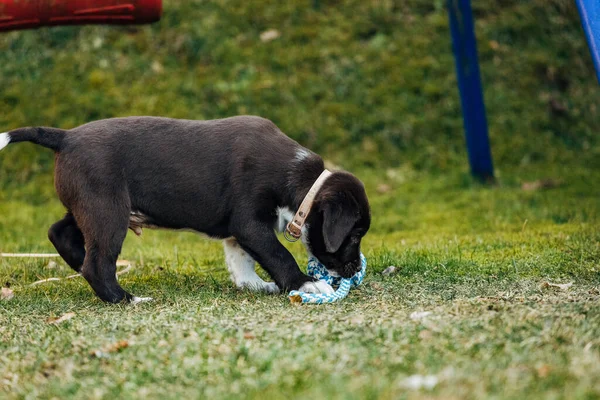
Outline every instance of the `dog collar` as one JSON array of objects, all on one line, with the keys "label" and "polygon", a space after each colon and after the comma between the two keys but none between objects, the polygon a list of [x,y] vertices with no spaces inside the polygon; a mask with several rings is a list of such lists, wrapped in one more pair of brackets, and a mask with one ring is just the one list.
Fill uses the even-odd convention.
[{"label": "dog collar", "polygon": [[329,170],[325,169],[316,180],[304,198],[293,219],[288,224],[284,232],[284,236],[288,241],[293,242],[297,241],[301,236],[303,227],[312,207],[315,198],[319,190],[323,185],[326,179],[333,174]]}]

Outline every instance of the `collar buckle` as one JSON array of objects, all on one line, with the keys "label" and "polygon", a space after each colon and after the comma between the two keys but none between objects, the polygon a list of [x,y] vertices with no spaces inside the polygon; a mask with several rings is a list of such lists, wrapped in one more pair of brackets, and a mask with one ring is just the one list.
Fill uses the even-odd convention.
[{"label": "collar buckle", "polygon": [[295,242],[299,240],[301,236],[302,232],[301,231],[301,226],[296,223],[295,221],[291,221],[287,226],[283,234],[285,239],[290,242]]}]

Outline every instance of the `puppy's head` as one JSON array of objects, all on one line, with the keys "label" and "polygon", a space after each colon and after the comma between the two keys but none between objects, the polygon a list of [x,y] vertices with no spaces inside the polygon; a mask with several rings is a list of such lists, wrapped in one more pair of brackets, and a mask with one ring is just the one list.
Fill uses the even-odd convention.
[{"label": "puppy's head", "polygon": [[334,275],[349,278],[361,269],[360,254],[360,243],[370,226],[370,210],[364,186],[356,177],[346,172],[336,172],[329,177],[317,195],[308,221],[307,246],[313,255]]}]

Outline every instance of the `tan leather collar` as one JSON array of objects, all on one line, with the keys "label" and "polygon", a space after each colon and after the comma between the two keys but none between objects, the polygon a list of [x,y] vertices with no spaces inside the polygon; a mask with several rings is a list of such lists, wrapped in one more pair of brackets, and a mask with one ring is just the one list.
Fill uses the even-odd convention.
[{"label": "tan leather collar", "polygon": [[312,207],[315,198],[319,190],[323,185],[328,177],[332,175],[332,173],[326,169],[325,169],[316,180],[306,195],[292,220],[288,224],[284,232],[284,236],[288,241],[293,242],[297,241],[301,236],[303,227]]}]

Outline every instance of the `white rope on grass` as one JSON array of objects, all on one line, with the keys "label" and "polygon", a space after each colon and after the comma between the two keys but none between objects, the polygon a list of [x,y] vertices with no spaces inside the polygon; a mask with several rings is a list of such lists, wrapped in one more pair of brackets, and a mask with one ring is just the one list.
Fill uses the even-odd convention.
[{"label": "white rope on grass", "polygon": [[[33,286],[38,285],[43,283],[59,281],[69,279],[77,278],[83,276],[80,274],[74,274],[63,278],[52,277],[36,281],[30,284],[29,286]],[[116,276],[119,276],[126,273],[130,271],[132,267],[131,263],[125,260],[117,261],[117,265],[125,265],[124,262],[126,262],[127,263],[125,268],[121,270],[116,272]]]},{"label": "white rope on grass", "polygon": [[11,258],[51,258],[60,257],[60,255],[59,254],[49,253],[0,253],[0,257]]},{"label": "white rope on grass", "polygon": [[332,303],[341,300],[347,296],[351,288],[356,287],[362,283],[366,272],[367,262],[362,252],[360,255],[361,266],[361,270],[350,278],[341,278],[331,276],[325,266],[318,261],[315,257],[310,257],[308,263],[307,274],[317,279],[324,281],[332,286],[337,285],[337,290],[332,294],[317,294],[301,292],[296,290],[290,292],[288,296],[292,303],[311,304],[317,304]]}]

